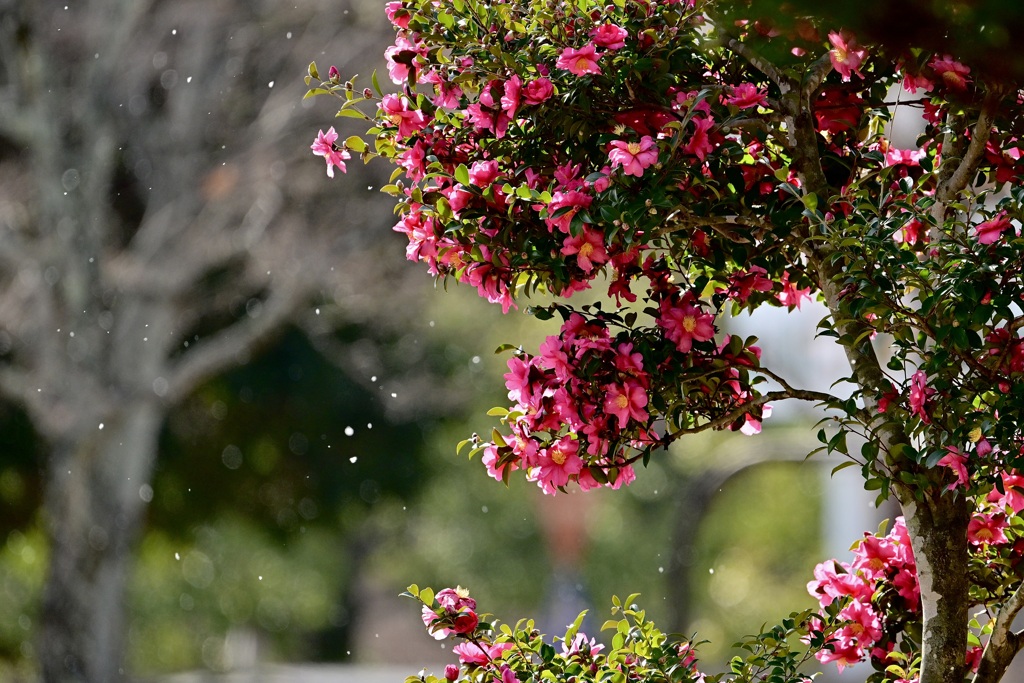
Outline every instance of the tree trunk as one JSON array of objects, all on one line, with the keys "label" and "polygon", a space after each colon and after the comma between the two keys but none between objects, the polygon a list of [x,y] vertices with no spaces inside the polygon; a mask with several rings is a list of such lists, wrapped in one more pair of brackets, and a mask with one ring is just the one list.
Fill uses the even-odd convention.
[{"label": "tree trunk", "polygon": [[900,491],[900,500],[913,547],[921,593],[922,627],[922,659],[920,683],[962,683],[965,675],[969,608],[968,556],[967,530],[971,510],[965,497],[944,491],[929,495],[922,501],[915,500],[912,492]]},{"label": "tree trunk", "polygon": [[148,487],[162,418],[160,408],[151,402],[138,402],[126,408],[106,424],[92,426],[91,434],[54,444],[44,506],[51,547],[49,573],[44,592],[39,637],[40,666],[44,683],[109,683],[123,678],[124,629],[125,611],[123,589],[130,567],[133,547],[151,491]]}]

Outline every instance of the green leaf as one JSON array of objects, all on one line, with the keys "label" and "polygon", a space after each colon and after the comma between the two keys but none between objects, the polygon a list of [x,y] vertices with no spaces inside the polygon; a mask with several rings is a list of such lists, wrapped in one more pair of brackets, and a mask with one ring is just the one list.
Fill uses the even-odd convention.
[{"label": "green leaf", "polygon": [[320,77],[316,66],[315,61],[309,63],[308,69],[308,73],[311,77],[320,81]]},{"label": "green leaf", "polygon": [[468,169],[465,164],[460,164],[455,170],[454,176],[458,182],[464,185],[470,185],[470,179]]},{"label": "green leaf", "polygon": [[364,140],[358,136],[350,136],[345,141],[345,146],[352,151],[358,153],[364,152],[366,149],[366,144]]}]

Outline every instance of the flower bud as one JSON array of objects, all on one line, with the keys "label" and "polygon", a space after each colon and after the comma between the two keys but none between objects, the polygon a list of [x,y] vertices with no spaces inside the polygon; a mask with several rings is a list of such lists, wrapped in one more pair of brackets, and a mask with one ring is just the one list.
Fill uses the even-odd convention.
[{"label": "flower bud", "polygon": [[459,666],[452,664],[447,664],[444,670],[444,676],[446,680],[450,681],[454,681],[458,678],[459,674]]},{"label": "flower bud", "polygon": [[363,92],[363,97],[368,99],[372,97],[373,93],[371,89],[369,88],[365,88]]},{"label": "flower bud", "polygon": [[332,83],[337,83],[340,79],[340,72],[336,66],[332,65],[329,69],[328,73],[329,79]]}]

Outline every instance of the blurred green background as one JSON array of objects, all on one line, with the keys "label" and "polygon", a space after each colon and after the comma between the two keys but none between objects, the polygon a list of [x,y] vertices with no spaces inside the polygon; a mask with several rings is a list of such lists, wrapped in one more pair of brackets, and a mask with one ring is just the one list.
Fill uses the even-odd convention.
[{"label": "blurred green background", "polygon": [[[550,328],[524,315],[503,316],[469,291],[433,292],[425,279],[427,307],[405,326],[405,339],[377,338],[382,347],[418,346],[418,372],[428,369],[439,393],[456,391],[460,398],[438,415],[428,393],[415,396],[418,408],[388,410],[404,383],[401,373],[354,377],[324,359],[298,331],[289,331],[250,364],[212,380],[171,413],[163,433],[147,523],[131,585],[129,648],[134,673],[145,676],[198,667],[221,671],[259,661],[396,661],[386,643],[411,637],[418,644],[406,656],[412,666],[431,647],[412,601],[382,622],[403,630],[399,633],[359,633],[382,625],[379,596],[394,596],[408,584],[469,586],[483,609],[509,621],[536,615],[552,633],[565,623],[547,623],[552,575],[567,574],[577,599],[594,614],[590,629],[603,620],[611,595],[638,592],[652,617],[712,642],[702,650],[706,659],[720,659],[738,637],[811,602],[804,589],[814,563],[821,559],[820,523],[821,471],[814,464],[770,463],[744,469],[710,493],[704,517],[680,509],[680,499],[703,473],[743,450],[765,451],[774,440],[800,457],[783,425],[773,424],[759,437],[699,435],[655,459],[628,489],[571,496],[569,513],[585,516],[586,543],[577,569],[555,564],[543,535],[545,515],[558,514],[535,486],[517,479],[507,488],[489,478],[480,463],[454,453],[455,442],[492,426],[485,409],[504,402],[501,376],[507,356],[492,353],[501,342],[515,340],[534,346]],[[3,407],[0,446],[8,455],[0,465],[3,543],[0,560],[0,679],[15,680],[32,669],[32,634],[47,553],[37,522],[39,468],[32,430],[18,410]],[[690,603],[683,623],[675,612],[680,596]],[[693,547],[674,546],[682,528]],[[380,648],[358,644],[380,639]]]}]

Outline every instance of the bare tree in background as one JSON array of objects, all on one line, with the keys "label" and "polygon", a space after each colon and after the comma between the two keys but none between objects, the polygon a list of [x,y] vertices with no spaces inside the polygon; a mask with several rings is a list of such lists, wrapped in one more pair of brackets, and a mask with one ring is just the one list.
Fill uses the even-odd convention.
[{"label": "bare tree in background", "polygon": [[241,0],[93,0],[86,2],[0,0],[0,393],[25,407],[50,453],[46,466],[45,517],[52,550],[36,650],[45,682],[106,682],[121,679],[124,629],[123,585],[148,500],[158,434],[168,409],[214,374],[242,361],[319,297],[365,289],[381,281],[381,258],[368,250],[370,215],[387,217],[365,186],[348,202],[322,201],[329,188],[318,160],[305,155],[316,124],[301,124],[304,64],[322,51],[340,61],[378,53],[384,40],[379,4],[330,3],[332,22],[324,27],[327,3],[310,0],[282,3]]}]

